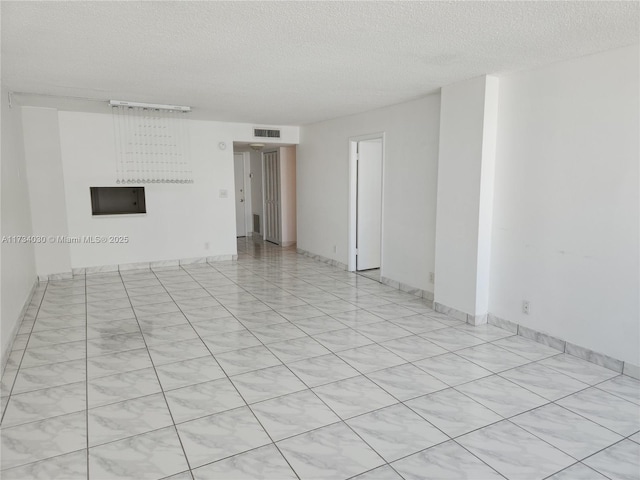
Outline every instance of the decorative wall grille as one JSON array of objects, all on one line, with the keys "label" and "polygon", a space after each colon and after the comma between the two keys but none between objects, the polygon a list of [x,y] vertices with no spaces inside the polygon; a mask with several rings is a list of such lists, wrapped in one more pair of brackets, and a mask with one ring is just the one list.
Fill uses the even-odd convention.
[{"label": "decorative wall grille", "polygon": [[114,124],[117,157],[116,168],[117,184],[171,183],[182,184],[194,182],[190,164],[188,121],[185,112],[124,106],[112,106],[112,112]]}]

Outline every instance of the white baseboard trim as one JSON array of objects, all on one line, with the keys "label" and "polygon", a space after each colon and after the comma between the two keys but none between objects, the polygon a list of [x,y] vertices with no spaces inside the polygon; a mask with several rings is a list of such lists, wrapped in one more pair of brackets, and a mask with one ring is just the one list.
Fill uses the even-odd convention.
[{"label": "white baseboard trim", "polygon": [[416,296],[417,297],[425,299],[431,302],[433,301],[433,293],[425,290],[420,289],[387,277],[381,276],[380,278],[380,282],[385,285],[395,288],[399,290]]},{"label": "white baseboard trim", "polygon": [[24,318],[30,305],[36,290],[39,283],[39,279],[35,279],[33,284],[10,334],[11,341],[7,344],[7,348],[2,352],[2,356],[0,360],[0,372],[4,373],[10,354]]},{"label": "white baseboard trim", "polygon": [[325,257],[324,256],[315,254],[299,248],[297,248],[296,251],[297,253],[323,263],[331,265],[342,270],[349,270],[347,265],[336,260]]},{"label": "white baseboard trim", "polygon": [[440,313],[447,315],[471,325],[480,325],[488,323],[488,314],[484,314],[472,315],[462,311],[434,301],[434,310]]},{"label": "white baseboard trim", "polygon": [[71,272],[67,272],[45,275],[39,275],[37,279],[41,282],[70,279],[78,276],[117,272],[146,269],[146,270],[169,267],[176,267],[184,265],[203,264],[214,264],[220,262],[236,261],[238,257],[237,254],[222,255],[203,257],[196,257],[180,259],[130,263],[77,268],[73,268]]},{"label": "white baseboard trim", "polygon": [[510,331],[516,334],[553,348],[559,351],[582,359],[621,374],[627,375],[640,380],[640,367],[631,363],[616,359],[607,355],[592,350],[569,342],[546,333],[537,331],[514,322],[489,314],[488,319],[488,323]]}]

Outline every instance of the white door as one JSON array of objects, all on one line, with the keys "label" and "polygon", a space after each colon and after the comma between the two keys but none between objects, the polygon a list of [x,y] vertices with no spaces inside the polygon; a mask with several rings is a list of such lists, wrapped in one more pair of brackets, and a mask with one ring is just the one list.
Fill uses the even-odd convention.
[{"label": "white door", "polygon": [[357,178],[357,197],[356,270],[364,270],[380,268],[381,262],[381,231],[382,209],[382,139],[358,141]]},{"label": "white door", "polygon": [[237,237],[245,237],[247,233],[246,224],[246,216],[245,187],[244,182],[245,178],[244,165],[244,156],[241,152],[240,154],[234,154],[234,166],[235,188],[236,225]]},{"label": "white door", "polygon": [[268,152],[263,154],[264,162],[263,176],[264,180],[264,237],[267,241],[278,244],[281,243],[280,199],[280,177],[278,151],[274,152]]}]

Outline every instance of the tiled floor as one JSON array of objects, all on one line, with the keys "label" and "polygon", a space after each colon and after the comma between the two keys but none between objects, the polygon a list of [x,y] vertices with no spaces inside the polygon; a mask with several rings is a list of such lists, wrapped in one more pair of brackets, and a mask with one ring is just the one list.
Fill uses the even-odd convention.
[{"label": "tiled floor", "polygon": [[181,479],[412,479],[639,479],[640,473],[640,382],[491,326],[471,327],[433,311],[421,300],[364,277],[341,271],[271,245],[241,240],[239,261],[96,275],[40,285],[22,325],[2,381],[2,478]]}]

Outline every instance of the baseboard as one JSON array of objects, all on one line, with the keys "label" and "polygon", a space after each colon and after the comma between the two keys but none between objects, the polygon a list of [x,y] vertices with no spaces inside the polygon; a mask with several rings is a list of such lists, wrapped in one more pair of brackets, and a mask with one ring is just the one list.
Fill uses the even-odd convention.
[{"label": "baseboard", "polygon": [[36,279],[33,284],[22,308],[14,325],[10,335],[11,340],[3,351],[0,361],[0,372],[4,373],[5,368],[14,343],[21,326],[22,322],[29,307],[38,285],[39,281]]},{"label": "baseboard", "polygon": [[156,268],[175,267],[183,265],[206,264],[214,264],[218,262],[223,262],[236,261],[238,257],[237,254],[222,255],[203,257],[196,257],[180,259],[130,263],[73,268],[71,272],[67,272],[45,275],[39,275],[38,278],[40,282],[70,279],[77,276],[88,275],[146,269],[147,270]]},{"label": "baseboard", "polygon": [[295,241],[289,241],[287,242],[281,242],[281,247],[290,247],[296,245],[297,242]]},{"label": "baseboard", "polygon": [[420,289],[387,277],[381,276],[380,278],[380,282],[388,286],[395,288],[399,290],[416,296],[417,297],[425,299],[431,302],[433,301],[433,293],[425,290]]},{"label": "baseboard", "polygon": [[558,350],[559,352],[568,354],[603,367],[618,373],[626,375],[640,380],[640,367],[629,362],[622,361],[606,355],[581,346],[576,345],[565,340],[524,326],[514,322],[503,319],[492,314],[488,315],[488,323],[495,326],[506,329],[516,334]]},{"label": "baseboard", "polygon": [[488,314],[472,315],[462,311],[434,301],[434,309],[438,312],[452,317],[458,320],[462,321],[471,325],[478,325],[487,324],[488,320]]},{"label": "baseboard", "polygon": [[332,259],[319,255],[315,254],[299,248],[296,248],[297,253],[310,258],[317,261],[333,266],[342,270],[349,270],[347,265],[336,260]]}]

